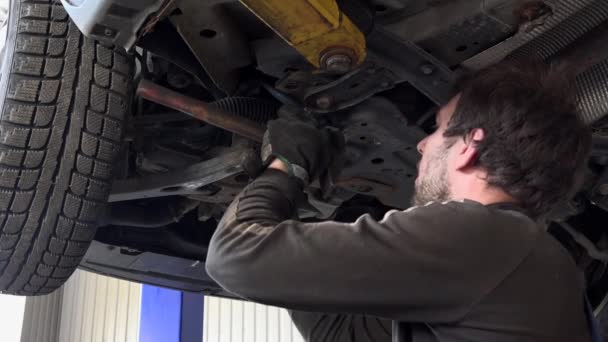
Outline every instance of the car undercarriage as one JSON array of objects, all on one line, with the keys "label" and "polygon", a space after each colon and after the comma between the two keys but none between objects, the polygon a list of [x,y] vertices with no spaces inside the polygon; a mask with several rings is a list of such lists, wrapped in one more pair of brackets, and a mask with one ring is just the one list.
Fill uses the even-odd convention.
[{"label": "car undercarriage", "polygon": [[[349,222],[365,212],[379,218],[388,210],[409,208],[419,159],[416,144],[433,130],[435,111],[456,93],[460,78],[501,61],[544,61],[569,74],[575,82],[581,115],[593,129],[593,148],[586,185],[575,197],[564,202],[551,216],[550,232],[569,249],[587,276],[590,299],[599,313],[608,302],[608,235],[605,228],[608,217],[608,48],[608,2],[601,0],[339,0],[257,1],[209,0],[89,1],[63,0],[65,10],[84,35],[110,46],[126,48],[135,68],[131,79],[122,80],[134,95],[122,126],[112,126],[113,121],[87,116],[85,124],[101,136],[112,130],[123,136],[118,147],[112,147],[112,183],[107,205],[97,221],[99,228],[78,267],[111,276],[186,290],[228,296],[205,272],[206,249],[216,224],[231,201],[261,170],[260,148],[266,122],[277,117],[307,121],[340,129],[346,138],[346,154],[342,169],[324,176],[307,190],[309,205],[300,209],[300,218],[311,221],[328,219]],[[103,84],[105,75],[94,70],[94,79]],[[99,139],[96,154],[103,150],[104,139]],[[114,77],[108,89],[114,92]]]},{"label": "car undercarriage", "polygon": [[[301,210],[303,220],[334,219],[348,221],[365,212],[380,216],[389,208],[408,208],[419,159],[416,143],[432,130],[436,109],[454,94],[459,78],[500,61],[546,61],[562,67],[575,78],[582,116],[594,128],[594,148],[586,188],[554,213],[550,230],[575,253],[591,278],[590,290],[595,306],[604,301],[608,286],[605,270],[608,255],[601,251],[607,240],[603,229],[608,213],[606,136],[608,54],[604,42],[608,34],[608,5],[602,1],[399,1],[338,1],[339,14],[351,19],[356,29],[365,37],[365,57],[357,56],[356,42],[345,41],[352,49],[340,45],[320,51],[308,51],[296,43],[305,18],[289,27],[273,17],[265,17],[257,1],[179,1],[162,4],[133,39],[138,63],[137,96],[127,128],[110,200],[110,208],[81,267],[121,277],[168,286],[225,295],[204,273],[205,249],[216,223],[232,199],[259,171],[259,149],[265,122],[277,117],[311,121],[343,130],[347,144],[347,155],[342,172],[323,179],[308,190],[309,206]],[[310,4],[306,0],[283,4],[270,1],[267,5],[286,11]],[[91,30],[93,37],[108,40],[107,31]],[[324,45],[328,35],[315,37]]]}]

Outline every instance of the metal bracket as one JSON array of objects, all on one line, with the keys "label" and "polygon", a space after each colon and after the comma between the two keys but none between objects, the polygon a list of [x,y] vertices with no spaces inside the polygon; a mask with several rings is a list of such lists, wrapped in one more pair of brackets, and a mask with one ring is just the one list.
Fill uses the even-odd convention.
[{"label": "metal bracket", "polygon": [[358,68],[338,78],[334,74],[325,72],[294,72],[277,83],[277,89],[285,93],[290,94],[302,100],[307,110],[319,113],[335,112],[358,104],[378,93],[392,88],[398,83],[409,82],[438,105],[442,105],[448,102],[455,93],[453,85],[456,78],[453,72],[442,63],[413,43],[401,40],[392,34],[376,28],[368,37],[368,42],[370,49],[368,60]]},{"label": "metal bracket", "polygon": [[181,14],[170,17],[171,22],[175,25],[179,33],[218,88],[228,94],[232,94],[236,89],[239,81],[237,71],[240,68],[251,64],[252,58],[245,37],[237,26],[225,12],[221,4],[206,4],[200,1],[192,0],[179,0],[176,5],[181,10]]},{"label": "metal bracket", "polygon": [[304,95],[304,102],[306,109],[316,112],[323,113],[333,112],[356,105],[371,97],[375,94],[393,87],[397,76],[387,69],[378,67],[374,63],[368,62],[357,69],[345,75],[337,80],[322,86],[312,88]]},{"label": "metal bracket", "polygon": [[177,170],[162,174],[156,174],[141,178],[118,180],[113,183],[111,193],[109,198],[109,202],[114,202],[157,197],[179,195],[204,194],[207,192],[205,186],[218,181],[241,173],[249,169],[249,165],[254,161],[259,160],[258,154],[252,149],[248,148],[229,152],[223,155],[200,163],[195,164],[183,170]]},{"label": "metal bracket", "polygon": [[404,41],[393,34],[376,27],[367,37],[369,59],[386,68],[395,73],[399,82],[407,81],[438,105],[446,104],[454,95],[455,91],[453,85],[456,78],[454,74],[448,67],[412,42]]}]

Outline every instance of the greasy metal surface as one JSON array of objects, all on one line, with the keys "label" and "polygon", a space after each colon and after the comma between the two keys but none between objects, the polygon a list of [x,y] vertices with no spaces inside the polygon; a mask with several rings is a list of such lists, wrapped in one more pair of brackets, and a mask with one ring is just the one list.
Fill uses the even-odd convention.
[{"label": "greasy metal surface", "polygon": [[247,138],[261,143],[265,129],[254,121],[229,113],[222,112],[217,108],[206,103],[178,93],[149,81],[142,80],[137,89],[137,95],[151,101],[179,111],[192,116],[207,123]]},{"label": "greasy metal surface", "polygon": [[348,111],[339,112],[331,116],[337,127],[343,129],[346,141],[347,161],[342,172],[336,181],[336,185],[357,193],[376,197],[386,205],[398,208],[406,208],[410,206],[410,200],[413,190],[419,156],[415,145],[426,135],[418,126],[409,125],[404,115],[387,99],[380,97],[373,97]]},{"label": "greasy metal surface", "polygon": [[603,21],[608,3],[604,0],[554,0],[545,2],[552,7],[552,15],[547,18],[542,25],[534,27],[531,31],[525,30],[520,31],[512,37],[484,51],[462,63],[465,68],[471,70],[479,70],[502,60],[517,50],[511,58],[546,58],[572,42]]},{"label": "greasy metal surface", "polygon": [[239,149],[224,154],[212,159],[198,163],[181,170],[176,170],[161,174],[155,174],[140,178],[118,180],[113,183],[111,193],[109,198],[109,202],[114,202],[146,198],[179,195],[186,195],[199,193],[203,194],[207,191],[205,186],[221,180],[238,174],[244,171],[251,158],[259,158],[253,149]]},{"label": "greasy metal surface", "polygon": [[251,64],[252,60],[246,38],[237,23],[233,22],[232,18],[226,14],[221,4],[208,3],[195,0],[178,0],[175,5],[181,10],[181,14],[170,16],[171,22],[176,26],[177,30],[216,85],[226,93],[230,94],[234,93],[239,81],[238,69]]},{"label": "greasy metal surface", "polygon": [[341,54],[348,50],[355,66],[363,61],[366,55],[365,37],[345,14],[341,12],[335,0],[239,0],[279,35],[299,52],[315,67],[322,67],[321,62],[322,56],[327,58],[332,49],[339,49]]},{"label": "greasy metal surface", "polygon": [[453,84],[455,78],[453,73],[447,66],[419,47],[410,42],[402,40],[394,34],[376,27],[367,37],[370,59],[380,65],[387,68],[396,75],[398,81],[407,81],[428,97],[434,102],[439,105],[447,103],[454,93]]}]

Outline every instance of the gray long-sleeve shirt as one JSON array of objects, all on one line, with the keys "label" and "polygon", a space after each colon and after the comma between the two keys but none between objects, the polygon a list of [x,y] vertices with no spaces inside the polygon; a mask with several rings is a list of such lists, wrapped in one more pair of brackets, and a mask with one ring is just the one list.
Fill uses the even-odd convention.
[{"label": "gray long-sleeve shirt", "polygon": [[292,319],[308,341],[390,341],[390,319],[411,323],[413,341],[505,341],[590,341],[583,306],[584,285],[582,277],[567,251],[532,220],[512,207],[503,205],[485,206],[471,201],[435,203],[402,211],[391,211],[379,222],[364,214],[354,223],[325,222],[304,223],[294,219],[298,200],[303,191],[295,180],[278,170],[267,170],[241,193],[227,211],[212,239],[207,260],[207,270],[211,277],[227,290],[249,300],[291,309]]}]

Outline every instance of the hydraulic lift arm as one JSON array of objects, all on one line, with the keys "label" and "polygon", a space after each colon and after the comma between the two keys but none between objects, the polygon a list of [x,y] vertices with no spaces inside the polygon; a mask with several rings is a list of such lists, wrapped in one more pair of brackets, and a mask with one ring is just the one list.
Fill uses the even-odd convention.
[{"label": "hydraulic lift arm", "polygon": [[366,44],[364,35],[345,14],[341,12],[335,0],[239,0],[278,34],[283,39],[291,45],[315,67],[343,73],[348,71],[364,61],[366,54]]}]

